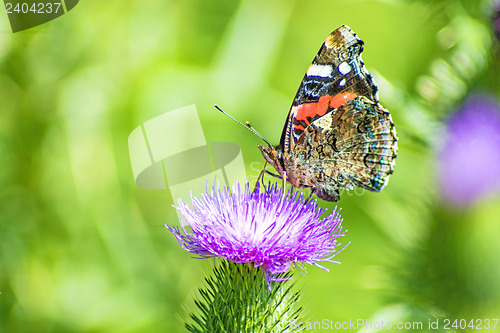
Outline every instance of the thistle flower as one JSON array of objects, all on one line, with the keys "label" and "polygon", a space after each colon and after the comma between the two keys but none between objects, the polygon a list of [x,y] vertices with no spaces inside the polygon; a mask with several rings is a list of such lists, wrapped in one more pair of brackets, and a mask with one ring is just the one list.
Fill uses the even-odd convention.
[{"label": "thistle flower", "polygon": [[337,238],[344,235],[341,226],[342,220],[337,209],[325,218],[320,217],[327,210],[318,208],[315,199],[306,203],[302,194],[288,194],[284,196],[276,184],[270,185],[264,193],[257,189],[252,193],[247,182],[243,191],[238,183],[232,186],[232,191],[225,187],[221,189],[213,187],[212,191],[202,194],[202,199],[192,198],[194,210],[180,199],[176,208],[193,231],[187,232],[184,226],[180,229],[166,225],[167,229],[172,232],[183,248],[200,258],[219,257],[237,263],[252,263],[254,267],[261,267],[268,281],[286,280],[291,278],[275,276],[281,273],[287,272],[292,264],[305,263],[314,265],[328,271],[320,262],[335,262],[331,259],[344,249],[337,250]]},{"label": "thistle flower", "polygon": [[449,121],[447,127],[447,135],[439,155],[438,171],[441,190],[445,199],[449,202],[458,206],[472,203],[487,195],[500,193],[500,107],[494,99],[486,96],[477,95],[469,98],[461,109]]}]

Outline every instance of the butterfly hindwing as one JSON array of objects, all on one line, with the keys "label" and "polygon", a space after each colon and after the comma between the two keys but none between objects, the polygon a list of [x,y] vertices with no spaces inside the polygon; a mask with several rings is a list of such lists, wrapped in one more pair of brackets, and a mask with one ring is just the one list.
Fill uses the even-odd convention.
[{"label": "butterfly hindwing", "polygon": [[[351,189],[355,186],[378,192],[385,186],[389,176],[393,171],[397,149],[396,145],[397,137],[389,112],[373,101],[361,96],[349,101],[332,112],[313,121],[302,134],[296,144],[295,148],[290,154],[290,158],[285,160],[285,166],[291,177],[302,182],[295,184],[305,187],[315,188],[315,192],[320,198],[330,201],[339,201],[338,189]],[[315,175],[306,177],[297,177],[297,175]]]}]

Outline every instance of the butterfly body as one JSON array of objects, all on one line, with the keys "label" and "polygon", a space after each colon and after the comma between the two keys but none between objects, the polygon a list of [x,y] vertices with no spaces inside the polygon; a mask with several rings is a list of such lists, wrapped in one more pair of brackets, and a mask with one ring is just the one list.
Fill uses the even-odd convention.
[{"label": "butterfly body", "polygon": [[277,147],[259,147],[266,161],[274,167],[280,177],[297,188],[310,188],[321,200],[336,201],[340,200],[339,190],[351,189],[355,186],[378,192],[386,185],[389,176],[393,171],[394,163],[397,153],[397,135],[389,113],[378,103],[377,88],[360,58],[364,43],[346,26],[342,26],[329,35],[306,73],[292,104],[282,135],[280,143]]}]

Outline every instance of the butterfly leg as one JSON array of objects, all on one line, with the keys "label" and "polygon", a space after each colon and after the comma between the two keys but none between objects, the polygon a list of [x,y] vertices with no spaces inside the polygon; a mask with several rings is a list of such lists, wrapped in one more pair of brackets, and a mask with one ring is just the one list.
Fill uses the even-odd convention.
[{"label": "butterfly leg", "polygon": [[261,177],[263,181],[263,174],[267,174],[276,178],[281,179],[283,178],[280,175],[272,173],[272,172],[265,170],[263,170],[259,176],[260,179]]},{"label": "butterfly leg", "polygon": [[286,171],[283,172],[283,178],[282,176],[283,182],[282,189],[283,193],[283,197],[285,197],[286,189],[286,180],[287,178]]},{"label": "butterfly leg", "polygon": [[267,161],[266,163],[263,170],[260,173],[257,179],[256,184],[254,188],[254,192],[257,188],[257,186],[261,180],[262,180],[263,183],[263,175],[266,174],[267,174],[279,179],[282,179],[282,177],[267,170],[265,168],[267,164]]},{"label": "butterfly leg", "polygon": [[267,161],[266,161],[263,169],[260,173],[256,181],[256,183],[253,191],[255,192],[258,186],[261,179],[262,177],[263,179],[263,175],[266,171]]},{"label": "butterfly leg", "polygon": [[305,206],[308,202],[309,202],[311,198],[314,193],[314,189],[312,189],[310,194],[307,199],[304,203]]},{"label": "butterfly leg", "polygon": [[265,173],[279,179],[282,179],[282,177],[277,174],[275,174],[266,170],[263,172]]},{"label": "butterfly leg", "polygon": [[[281,179],[283,178],[277,174],[275,174],[266,170],[264,170],[260,173],[263,175],[263,174],[267,174],[276,178]],[[262,179],[263,181],[263,177],[262,175]],[[264,187],[265,189],[265,184]]]}]

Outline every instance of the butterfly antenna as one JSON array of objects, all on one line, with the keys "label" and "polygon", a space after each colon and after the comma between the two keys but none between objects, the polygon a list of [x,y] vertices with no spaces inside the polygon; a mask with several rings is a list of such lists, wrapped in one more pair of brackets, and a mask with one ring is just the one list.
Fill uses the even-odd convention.
[{"label": "butterfly antenna", "polygon": [[221,109],[215,104],[214,103],[215,108],[233,120],[249,130],[250,131],[255,135],[258,137],[271,147],[272,145],[258,132],[252,127],[248,121],[244,124],[236,119],[232,116],[227,113]]}]

